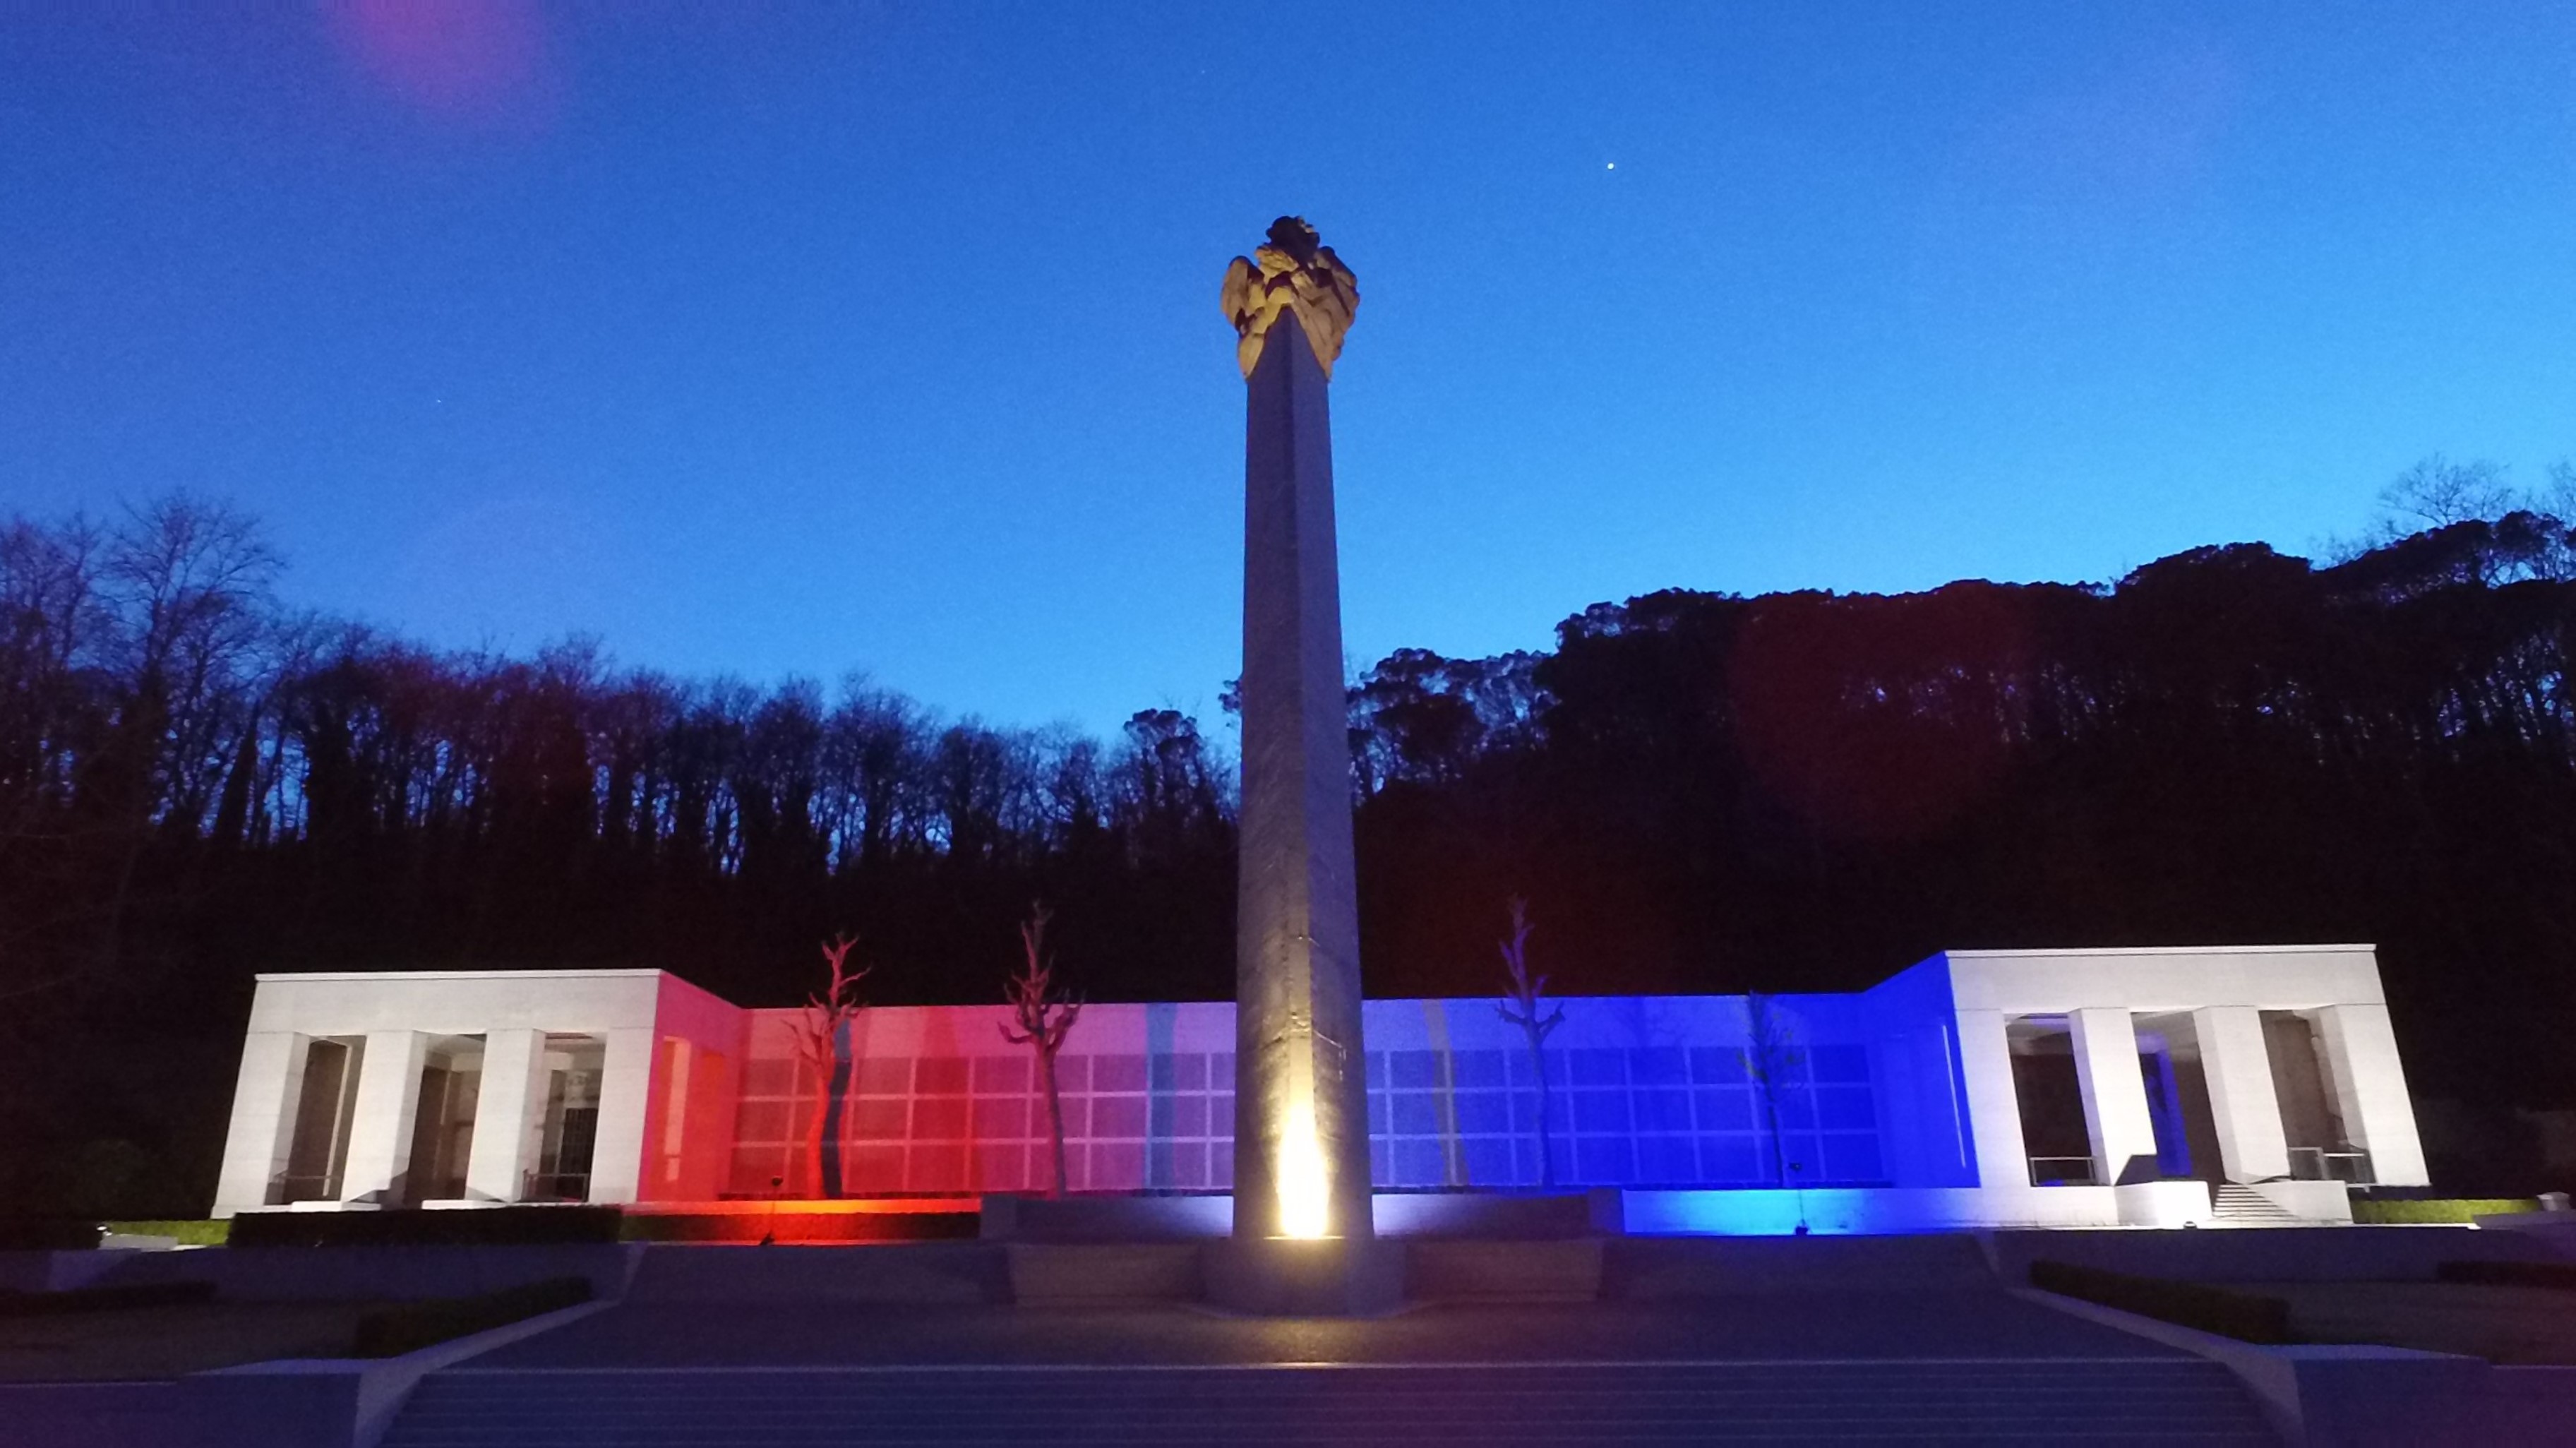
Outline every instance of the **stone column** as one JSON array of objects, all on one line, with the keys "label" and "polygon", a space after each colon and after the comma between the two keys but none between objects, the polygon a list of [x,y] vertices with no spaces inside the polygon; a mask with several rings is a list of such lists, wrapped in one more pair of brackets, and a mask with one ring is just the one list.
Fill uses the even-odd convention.
[{"label": "stone column", "polygon": [[652,1028],[623,1028],[604,1032],[605,1046],[596,1134],[587,1200],[593,1203],[624,1204],[639,1200],[655,1040]]},{"label": "stone column", "polygon": [[2031,1186],[2028,1152],[2019,1106],[2004,1012],[1998,1010],[1962,1009],[1955,1012],[1961,1076],[1980,1187],[1986,1189],[2022,1189]]},{"label": "stone column", "polygon": [[419,1031],[371,1031],[365,1039],[340,1198],[346,1203],[367,1198],[387,1207],[403,1205],[421,1082],[430,1036]]},{"label": "stone column", "polygon": [[2195,1010],[2192,1016],[2225,1179],[2241,1184],[2289,1176],[2286,1139],[2259,1010],[2251,1007],[2212,1007]]},{"label": "stone column", "polygon": [[2352,1144],[2368,1152],[2374,1181],[2385,1186],[2429,1186],[2428,1174],[2388,1010],[2381,1002],[2328,1006],[2319,1015],[2319,1027],[2338,1111]]},{"label": "stone column", "polygon": [[519,1201],[523,1196],[527,1173],[532,1169],[540,1145],[548,1082],[543,1031],[520,1029],[486,1033],[481,1082],[467,1168],[466,1195],[472,1201]]},{"label": "stone column", "polygon": [[252,1032],[246,1037],[212,1215],[225,1218],[244,1208],[268,1204],[270,1188],[286,1170],[295,1127],[300,1090],[311,1037],[287,1032]]},{"label": "stone column", "polygon": [[2081,1094],[2099,1182],[2116,1185],[2136,1157],[2148,1157],[2151,1171],[2157,1150],[2132,1015],[2124,1008],[2097,1007],[2074,1010],[2068,1017]]},{"label": "stone column", "polygon": [[1222,302],[1238,332],[1247,393],[1244,655],[1241,681],[1243,772],[1240,823],[1234,1237],[1370,1239],[1373,1229],[1346,720],[1327,387],[1357,296],[1350,274],[1300,219],[1281,218],[1255,261],[1235,260]]}]

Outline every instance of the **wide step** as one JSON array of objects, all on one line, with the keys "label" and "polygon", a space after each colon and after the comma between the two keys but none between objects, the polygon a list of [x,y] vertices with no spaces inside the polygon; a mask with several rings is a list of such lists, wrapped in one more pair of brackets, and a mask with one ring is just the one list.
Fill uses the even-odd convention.
[{"label": "wide step", "polygon": [[697,1448],[702,1445],[1228,1444],[1670,1444],[1712,1442],[1900,1442],[2267,1443],[2275,1441],[2234,1379],[2216,1364],[2186,1359],[2066,1359],[2005,1361],[1174,1368],[973,1367],[950,1369],[451,1370],[425,1379],[385,1441],[386,1448],[446,1448],[503,1443],[588,1448]]},{"label": "wide step", "polygon": [[2213,1218],[2219,1222],[2242,1225],[2310,1226],[2314,1224],[2289,1212],[2249,1186],[2222,1182],[2213,1192]]}]

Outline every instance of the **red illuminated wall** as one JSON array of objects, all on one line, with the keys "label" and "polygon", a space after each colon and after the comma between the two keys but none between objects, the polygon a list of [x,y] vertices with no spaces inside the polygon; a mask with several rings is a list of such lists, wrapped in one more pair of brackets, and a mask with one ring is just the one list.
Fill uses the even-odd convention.
[{"label": "red illuminated wall", "polygon": [[[840,1103],[843,1191],[852,1195],[1037,1191],[1049,1182],[1048,1130],[1029,1049],[1003,1040],[1008,1010],[996,1007],[876,1008],[863,1012],[853,1031],[848,1090]],[[1232,1019],[1226,1005],[1132,1005],[1087,1007],[1057,1062],[1065,1123],[1068,1185],[1077,1192],[1223,1188],[1231,1179]],[[750,1011],[727,1192],[764,1195],[778,1176],[789,1196],[812,1195],[804,1137],[819,1103],[812,1078],[796,1056],[793,1011]],[[1149,1068],[1166,1076],[1149,1096]],[[1158,1112],[1163,1130],[1147,1137]]]}]

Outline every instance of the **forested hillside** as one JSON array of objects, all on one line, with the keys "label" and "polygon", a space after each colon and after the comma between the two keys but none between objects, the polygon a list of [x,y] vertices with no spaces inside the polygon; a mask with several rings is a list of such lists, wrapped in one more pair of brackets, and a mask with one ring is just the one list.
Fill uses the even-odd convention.
[{"label": "forested hillside", "polygon": [[[2321,567],[2256,544],[2193,549],[2103,586],[1963,583],[1907,596],[1654,594],[1569,617],[1550,651],[1465,661],[1401,650],[1354,682],[1351,715],[1367,981],[1372,995],[1492,994],[1506,897],[1531,899],[1534,960],[1568,993],[1856,988],[1943,946],[2377,941],[2419,1095],[2459,1101],[2436,1172],[2510,1174],[2512,1108],[2576,1106],[2576,700],[2576,542],[2568,511],[2495,500]],[[744,1004],[789,1004],[812,985],[819,937],[856,931],[876,1003],[998,1000],[1027,902],[1053,904],[1066,975],[1096,1000],[1231,995],[1232,779],[1225,723],[1148,710],[1110,741],[960,721],[869,685],[684,680],[614,668],[583,644],[521,658],[445,653],[291,609],[255,525],[216,506],[172,498],[102,521],[17,519],[0,532],[0,1206],[200,1211],[210,1190],[253,971],[594,964],[666,966]]]}]

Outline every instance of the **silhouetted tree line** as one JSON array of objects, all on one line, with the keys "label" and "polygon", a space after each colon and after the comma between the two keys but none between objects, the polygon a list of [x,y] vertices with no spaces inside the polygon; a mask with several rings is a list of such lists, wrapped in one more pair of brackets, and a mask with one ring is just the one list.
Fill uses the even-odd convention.
[{"label": "silhouetted tree line", "polygon": [[[2390,501],[2420,514],[2324,567],[2253,544],[2197,549],[2142,567],[2114,586],[1957,584],[1913,596],[1652,594],[1567,619],[1552,651],[1466,661],[1401,649],[1357,680],[1350,695],[1365,956],[1372,995],[1498,995],[1493,943],[1506,898],[1530,900],[1532,958],[1567,992],[1853,989],[1940,947],[2375,940],[2420,1096],[2454,1099],[2469,1127],[2510,1135],[2513,1108],[2576,1105],[2576,774],[2576,545],[2567,480],[2549,503],[2512,496],[2492,470],[2431,462],[2401,480]],[[835,690],[618,671],[579,642],[523,658],[437,651],[280,605],[276,563],[248,519],[177,497],[102,522],[13,520],[0,535],[0,1202],[193,1211],[209,1195],[254,971],[603,964],[666,966],[746,1004],[802,1000],[815,939],[855,930],[873,1003],[999,1000],[1027,900],[1056,902],[1055,942],[1072,985],[1092,999],[1226,998],[1232,993],[1233,765],[1195,720],[1169,710],[1137,713],[1115,741],[951,720],[856,677]],[[2511,1155],[2503,1136],[2459,1149],[2485,1163]]]}]

